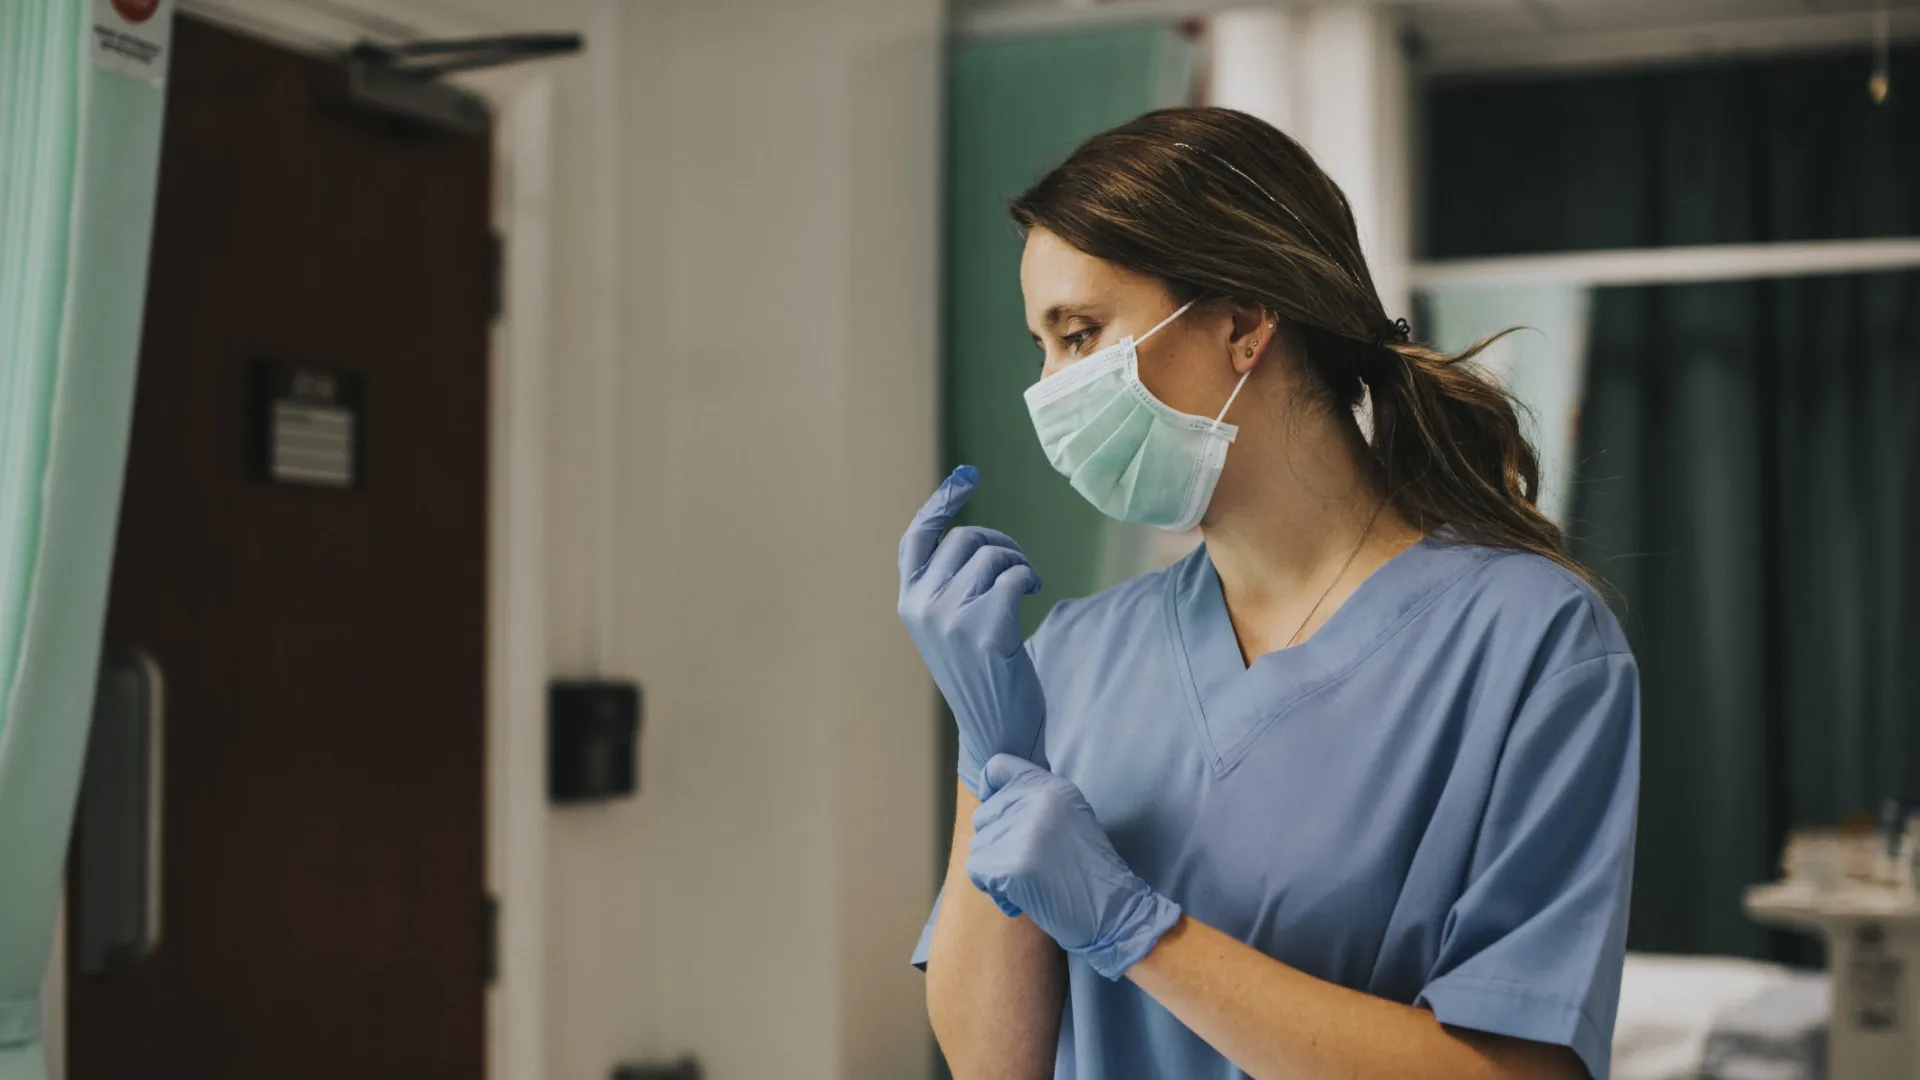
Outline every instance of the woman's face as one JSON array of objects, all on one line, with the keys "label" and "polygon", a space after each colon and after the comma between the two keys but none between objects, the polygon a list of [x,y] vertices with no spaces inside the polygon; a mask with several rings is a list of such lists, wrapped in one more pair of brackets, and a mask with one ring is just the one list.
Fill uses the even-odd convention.
[{"label": "woman's face", "polygon": [[[1037,228],[1029,231],[1020,268],[1028,329],[1043,352],[1042,379],[1088,356],[1129,336],[1139,339],[1179,307],[1159,280],[1133,273],[1075,248],[1048,230]],[[1158,399],[1183,412],[1211,417],[1219,413],[1241,376],[1255,364],[1272,335],[1271,325],[1260,321],[1259,314],[1194,307],[1138,347],[1140,379]]]}]

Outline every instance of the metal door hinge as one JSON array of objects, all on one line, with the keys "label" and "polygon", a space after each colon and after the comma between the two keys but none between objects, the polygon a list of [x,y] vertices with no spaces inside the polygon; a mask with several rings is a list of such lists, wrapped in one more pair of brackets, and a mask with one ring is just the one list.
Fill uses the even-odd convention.
[{"label": "metal door hinge", "polygon": [[499,940],[500,904],[499,898],[490,892],[482,895],[481,969],[483,984],[492,985],[498,981],[500,965],[500,944]]},{"label": "metal door hinge", "polygon": [[489,232],[483,268],[484,305],[486,316],[489,321],[497,320],[503,314],[505,291],[505,237],[497,232]]}]

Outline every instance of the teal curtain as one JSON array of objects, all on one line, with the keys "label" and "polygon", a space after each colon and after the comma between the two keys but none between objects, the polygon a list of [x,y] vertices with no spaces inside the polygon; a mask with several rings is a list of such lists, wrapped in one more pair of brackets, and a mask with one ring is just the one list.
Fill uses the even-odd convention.
[{"label": "teal curtain", "polygon": [[0,0],[0,1080],[38,1080],[45,1075],[38,995],[48,956],[95,682],[130,415],[158,160],[168,4],[160,4],[136,27],[100,4],[101,25],[87,0]]},{"label": "teal curtain", "polygon": [[1920,577],[1911,565],[1920,510],[1920,448],[1913,422],[1920,397],[1920,274],[1881,275],[1610,290],[1599,294],[1584,452],[1592,458],[1582,495],[1583,548],[1628,598],[1629,628],[1642,655],[1647,714],[1641,867],[1634,928],[1637,948],[1806,958],[1737,914],[1741,887],[1770,877],[1785,830],[1870,814],[1883,798],[1920,798],[1920,680],[1912,661],[1920,647]]},{"label": "teal curtain", "polygon": [[1027,331],[1018,273],[1022,241],[1005,205],[1086,138],[1152,109],[1189,102],[1194,73],[1195,46],[1180,33],[1162,26],[1136,26],[1080,34],[955,43],[951,57],[949,108],[944,407],[947,462],[976,464],[983,476],[969,519],[1007,531],[1022,543],[1042,575],[1045,591],[1025,612],[1030,630],[1054,600],[1093,593],[1133,569],[1153,537],[1109,522],[1080,498],[1049,466],[1034,436],[1021,394],[1038,376],[1040,356]]},{"label": "teal curtain", "polygon": [[[1082,33],[954,43],[949,55],[944,333],[943,421],[946,467],[967,463],[979,467],[983,479],[965,520],[998,528],[1018,538],[1043,577],[1044,593],[1028,602],[1022,616],[1030,632],[1058,599],[1086,595],[1135,572],[1154,559],[1158,533],[1110,522],[1084,502],[1048,464],[1033,433],[1021,394],[1039,375],[1040,354],[1027,333],[1018,269],[1023,242],[1005,206],[1086,138],[1152,109],[1190,102],[1197,54],[1191,39],[1164,25],[1139,25]],[[939,869],[944,870],[952,825],[956,765],[952,721],[942,716],[937,796]]]},{"label": "teal curtain", "polygon": [[1536,503],[1555,521],[1564,524],[1569,516],[1576,424],[1584,383],[1592,301],[1591,290],[1577,284],[1547,282],[1521,285],[1430,289],[1418,298],[1424,336],[1447,352],[1458,352],[1518,326],[1519,330],[1494,339],[1475,359],[1522,405],[1522,424],[1539,455],[1540,484]]},{"label": "teal curtain", "polygon": [[[1570,524],[1577,552],[1612,582],[1643,673],[1643,792],[1630,944],[1636,949],[1812,959],[1807,943],[1766,933],[1741,914],[1741,890],[1773,877],[1786,830],[1870,814],[1884,797],[1920,802],[1920,582],[1912,560],[1920,508],[1920,275],[1887,274],[1600,289],[1594,295]],[[1865,93],[1868,57],[1853,54],[1577,78],[1449,84],[1429,97],[1428,254],[1458,256],[1596,248],[1920,235],[1920,112],[1909,93],[1876,106]],[[1920,50],[1894,52],[1893,86],[1920,85]]]},{"label": "teal curtain", "polygon": [[[965,517],[1017,537],[1042,575],[1044,592],[1025,605],[1024,620],[1030,632],[1055,600],[1094,593],[1146,559],[1152,538],[1107,520],[1076,494],[1048,463],[1033,432],[1021,395],[1038,376],[1040,356],[1027,331],[1018,273],[1023,240],[1007,212],[1007,203],[1066,157],[1081,140],[1152,109],[1188,102],[1194,77],[1195,47],[1187,37],[1165,26],[1145,25],[1066,35],[954,43],[949,60],[943,415],[947,469],[962,463],[977,465],[983,481]],[[941,732],[940,793],[943,842],[950,831],[956,750],[949,727]]]}]

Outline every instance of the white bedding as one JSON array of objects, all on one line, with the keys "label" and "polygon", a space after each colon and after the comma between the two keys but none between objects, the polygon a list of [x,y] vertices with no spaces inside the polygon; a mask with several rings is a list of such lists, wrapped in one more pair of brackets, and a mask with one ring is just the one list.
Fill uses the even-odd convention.
[{"label": "white bedding", "polygon": [[1818,1080],[1824,1057],[1825,976],[1753,961],[1712,957],[1683,957],[1630,954],[1626,962],[1614,1042],[1613,1080]]}]

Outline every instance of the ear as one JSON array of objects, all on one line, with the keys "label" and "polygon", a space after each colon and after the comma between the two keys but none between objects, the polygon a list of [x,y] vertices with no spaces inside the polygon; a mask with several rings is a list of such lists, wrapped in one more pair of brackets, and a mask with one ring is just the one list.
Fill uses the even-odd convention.
[{"label": "ear", "polygon": [[1231,331],[1228,343],[1230,362],[1237,374],[1246,374],[1262,361],[1277,337],[1277,316],[1259,306],[1239,305],[1231,310]]}]

